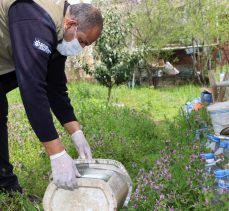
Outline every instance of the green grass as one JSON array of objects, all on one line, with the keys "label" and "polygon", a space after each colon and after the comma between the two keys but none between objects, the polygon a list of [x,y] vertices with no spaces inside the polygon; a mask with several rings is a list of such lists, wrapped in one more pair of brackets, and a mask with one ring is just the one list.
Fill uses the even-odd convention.
[{"label": "green grass", "polygon": [[[159,151],[165,148],[166,144],[165,140],[174,139],[178,143],[177,136],[185,138],[186,135],[180,133],[180,128],[174,123],[174,119],[180,118],[178,111],[183,104],[189,100],[200,95],[200,88],[192,85],[156,89],[146,88],[142,88],[130,89],[124,86],[118,87],[113,89],[111,102],[108,106],[106,102],[107,93],[107,89],[96,84],[78,83],[73,83],[69,85],[69,94],[76,112],[78,118],[83,126],[87,138],[91,146],[94,158],[108,158],[121,161],[126,167],[136,187],[139,169],[150,169],[161,156]],[[10,113],[9,118],[9,132],[11,160],[15,168],[14,169],[25,192],[23,196],[17,195],[12,198],[0,193],[0,210],[42,210],[42,198],[48,183],[50,172],[50,167],[49,160],[41,145],[35,136],[29,124],[20,100],[18,89],[9,94]],[[55,118],[55,124],[64,143],[68,152],[76,159],[78,156],[70,141],[69,137],[60,125]],[[121,108],[114,105],[118,103],[122,103],[126,106]],[[179,169],[181,166],[173,166],[173,169]],[[182,124],[187,125],[184,121]],[[192,138],[193,134],[189,136]]]},{"label": "green grass", "polygon": [[[170,119],[176,116],[180,107],[186,102],[200,95],[200,88],[196,86],[192,85],[185,85],[187,86],[173,87],[169,87],[157,89],[149,88],[140,88],[130,89],[125,86],[120,86],[112,90],[111,103],[122,103],[131,109],[135,109],[141,112],[145,112],[156,121],[163,120],[165,116]],[[70,85],[70,93],[77,93],[84,98],[91,98],[99,100],[105,100],[107,97],[107,90],[103,87],[95,85],[90,85],[86,83],[81,83],[80,86]]]}]

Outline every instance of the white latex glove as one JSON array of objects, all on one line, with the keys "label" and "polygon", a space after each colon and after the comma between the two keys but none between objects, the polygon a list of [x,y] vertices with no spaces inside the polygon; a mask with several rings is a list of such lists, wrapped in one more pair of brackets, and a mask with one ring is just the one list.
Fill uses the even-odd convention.
[{"label": "white latex glove", "polygon": [[61,188],[69,190],[73,190],[78,187],[77,185],[76,178],[81,176],[78,171],[75,165],[74,164],[73,159],[69,156],[65,150],[60,153],[53,155],[50,156],[52,173],[53,177],[53,180],[55,184],[58,188]]},{"label": "white latex glove", "polygon": [[92,156],[90,147],[82,131],[80,130],[77,131],[71,135],[71,136],[73,143],[77,150],[81,159],[92,159]]}]

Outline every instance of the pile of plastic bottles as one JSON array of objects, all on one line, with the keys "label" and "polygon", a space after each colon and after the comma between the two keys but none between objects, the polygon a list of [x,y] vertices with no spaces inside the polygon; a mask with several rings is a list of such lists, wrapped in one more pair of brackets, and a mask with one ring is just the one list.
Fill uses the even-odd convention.
[{"label": "pile of plastic bottles", "polygon": [[200,103],[201,103],[201,98],[199,97],[200,98],[196,98],[189,102],[187,102],[183,108],[183,109],[186,114],[190,114],[193,110],[194,106]]},{"label": "pile of plastic bottles", "polygon": [[192,101],[188,102],[184,105],[183,110],[184,111],[186,115],[191,113],[194,109],[196,111],[204,107],[205,106],[207,106],[214,102],[213,101],[212,94],[206,91],[206,90],[201,93],[201,97],[194,98]]},{"label": "pile of plastic bottles", "polygon": [[208,141],[207,139],[206,148],[208,148],[211,152],[211,153],[200,154],[200,158],[205,161],[205,166],[206,172],[214,174],[215,179],[217,186],[218,191],[220,194],[225,193],[229,193],[229,137],[223,136],[217,136],[211,134],[207,135]]}]

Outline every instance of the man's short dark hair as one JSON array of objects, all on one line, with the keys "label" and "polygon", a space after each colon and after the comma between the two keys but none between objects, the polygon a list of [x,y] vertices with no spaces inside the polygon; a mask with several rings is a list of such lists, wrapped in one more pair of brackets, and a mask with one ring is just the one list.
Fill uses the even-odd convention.
[{"label": "man's short dark hair", "polygon": [[78,30],[80,31],[84,31],[90,28],[96,27],[96,26],[100,28],[102,31],[103,27],[103,19],[100,10],[93,6],[93,5],[86,3],[78,3],[80,4],[76,4],[70,5],[70,15],[74,17],[79,21]]}]

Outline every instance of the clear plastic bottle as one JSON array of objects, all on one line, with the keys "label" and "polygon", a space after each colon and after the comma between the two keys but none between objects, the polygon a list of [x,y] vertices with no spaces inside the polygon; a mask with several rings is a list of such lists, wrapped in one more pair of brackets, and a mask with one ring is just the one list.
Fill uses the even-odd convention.
[{"label": "clear plastic bottle", "polygon": [[209,128],[205,125],[207,124],[202,123],[201,127],[199,128],[201,129],[197,129],[195,132],[195,136],[194,140],[196,141],[200,141],[201,137],[205,137],[203,136],[207,133],[208,129]]},{"label": "clear plastic bottle", "polygon": [[229,170],[218,170],[216,171],[215,172],[215,179],[218,185],[218,193],[222,194],[225,193],[229,193]]},{"label": "clear plastic bottle", "polygon": [[229,154],[229,142],[224,140],[221,140],[220,145],[219,143],[219,148],[216,150],[214,154],[217,155],[223,154],[226,158]]},{"label": "clear plastic bottle", "polygon": [[215,155],[215,157],[217,157],[223,160],[222,161],[220,164],[220,167],[223,169],[229,169],[229,141],[223,141],[225,142],[221,142],[220,145],[219,149],[214,153]]},{"label": "clear plastic bottle", "polygon": [[215,171],[220,169],[219,165],[220,167],[219,162],[220,164],[222,160],[221,159],[217,159],[217,157],[212,153],[204,153],[206,154],[201,154],[200,156],[203,161],[205,161],[205,169],[206,173],[214,173]]},{"label": "clear plastic bottle", "polygon": [[206,148],[211,149],[212,152],[214,152],[218,149],[220,142],[220,138],[214,135],[210,134],[208,135],[207,136],[208,140],[206,144]]},{"label": "clear plastic bottle", "polygon": [[208,160],[209,160],[213,159],[214,161],[215,155],[212,153],[202,153],[204,154],[200,154],[200,158],[205,161]]}]

